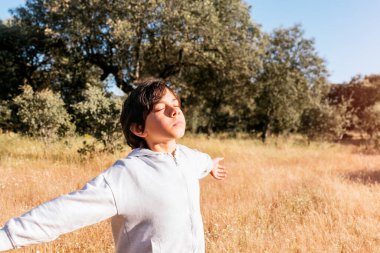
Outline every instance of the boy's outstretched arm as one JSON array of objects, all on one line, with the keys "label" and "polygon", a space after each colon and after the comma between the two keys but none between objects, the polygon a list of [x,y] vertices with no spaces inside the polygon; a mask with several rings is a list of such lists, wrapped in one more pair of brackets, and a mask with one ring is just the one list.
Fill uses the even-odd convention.
[{"label": "boy's outstretched arm", "polygon": [[3,228],[0,227],[0,251],[2,251],[38,243],[50,241],[55,239],[62,234],[75,230],[82,227],[96,223],[113,216],[117,214],[117,210],[115,204],[113,194],[108,184],[103,176],[99,175],[85,185],[82,189],[67,195],[62,196],[38,206],[27,213],[19,217],[11,219],[7,222]]},{"label": "boy's outstretched arm", "polygon": [[225,179],[227,176],[227,170],[225,166],[219,163],[225,158],[221,157],[217,157],[213,159],[213,167],[210,173],[215,179],[220,180]]}]

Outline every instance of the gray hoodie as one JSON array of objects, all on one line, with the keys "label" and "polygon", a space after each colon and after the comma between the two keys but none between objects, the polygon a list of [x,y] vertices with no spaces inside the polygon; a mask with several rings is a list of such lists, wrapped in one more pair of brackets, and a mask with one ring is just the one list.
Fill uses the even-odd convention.
[{"label": "gray hoodie", "polygon": [[126,158],[119,160],[107,170],[89,182],[80,190],[57,198],[38,206],[20,217],[9,220],[0,231],[0,251],[53,240],[63,234],[101,221],[112,217],[112,230],[116,246],[116,252],[130,253],[185,252],[192,252],[201,253],[205,252],[203,226],[200,209],[199,188],[199,179],[207,175],[212,168],[212,160],[208,155],[178,144],[174,156],[170,154],[152,151],[148,149],[134,149]]}]

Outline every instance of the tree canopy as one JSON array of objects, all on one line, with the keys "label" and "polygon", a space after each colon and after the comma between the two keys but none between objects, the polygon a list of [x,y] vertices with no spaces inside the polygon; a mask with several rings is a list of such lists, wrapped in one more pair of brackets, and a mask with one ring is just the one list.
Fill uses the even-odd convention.
[{"label": "tree canopy", "polygon": [[[47,88],[61,95],[67,111],[72,115],[79,130],[84,123],[75,116],[77,105],[88,101],[86,90],[89,86],[104,87],[112,82],[126,94],[132,90],[137,79],[150,76],[168,79],[181,98],[188,122],[188,130],[205,132],[226,131],[233,132],[240,131],[260,133],[264,141],[267,132],[278,134],[298,131],[306,133],[312,124],[323,124],[323,115],[332,115],[332,103],[328,103],[329,86],[327,82],[328,73],[323,59],[318,56],[312,39],[305,38],[301,26],[275,29],[272,33],[264,33],[248,12],[250,7],[240,0],[198,0],[192,1],[152,0],[91,0],[87,1],[73,0],[61,1],[39,0],[27,0],[25,5],[14,10],[12,19],[5,23],[0,22],[0,83],[2,90],[0,97],[4,117],[0,121],[5,122],[9,117],[9,110],[3,106],[12,103],[12,99],[21,94],[23,85],[29,85],[36,93]],[[110,99],[110,94],[99,93]],[[313,117],[320,119],[312,122]]]},{"label": "tree canopy", "polygon": [[301,115],[305,109],[316,103],[320,103],[328,90],[327,83],[327,71],[323,60],[316,53],[313,40],[305,39],[302,31],[299,26],[295,26],[289,29],[277,29],[267,36],[267,40],[263,64],[263,70],[257,77],[256,82],[253,87],[256,105],[255,111],[256,127],[261,130],[263,139],[265,139],[266,132],[281,133],[285,131],[296,131],[300,124]]}]

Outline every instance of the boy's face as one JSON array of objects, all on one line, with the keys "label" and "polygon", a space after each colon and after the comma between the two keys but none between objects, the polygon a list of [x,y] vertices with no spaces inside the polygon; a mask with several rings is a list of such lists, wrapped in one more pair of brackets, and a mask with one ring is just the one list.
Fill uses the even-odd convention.
[{"label": "boy's face", "polygon": [[161,143],[173,140],[180,138],[184,135],[185,131],[186,122],[183,114],[181,110],[179,102],[172,92],[167,89],[165,95],[161,98],[159,102],[154,105],[152,111],[148,115],[145,122],[144,139],[149,143]]}]

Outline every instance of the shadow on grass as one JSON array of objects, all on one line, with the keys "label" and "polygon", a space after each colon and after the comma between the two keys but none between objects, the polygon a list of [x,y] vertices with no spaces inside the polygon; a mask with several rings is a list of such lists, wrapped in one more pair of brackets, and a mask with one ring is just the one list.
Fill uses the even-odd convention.
[{"label": "shadow on grass", "polygon": [[380,170],[360,170],[362,171],[357,171],[349,173],[346,176],[348,179],[354,182],[365,184],[367,185],[378,184],[380,183]]}]

